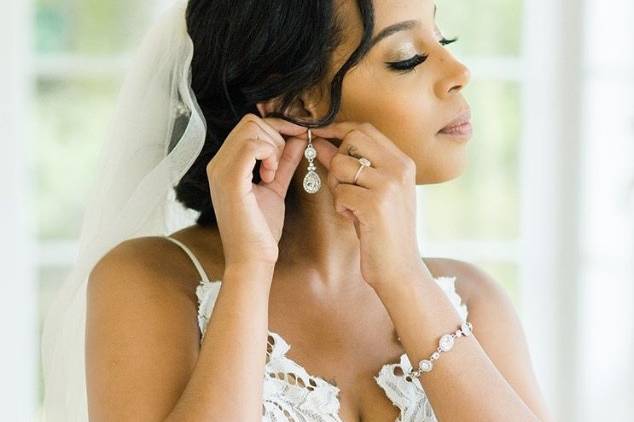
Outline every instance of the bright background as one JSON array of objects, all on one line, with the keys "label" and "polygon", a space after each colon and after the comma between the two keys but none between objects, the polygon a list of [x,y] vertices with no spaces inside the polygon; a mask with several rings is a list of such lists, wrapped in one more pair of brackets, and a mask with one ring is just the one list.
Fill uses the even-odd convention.
[{"label": "bright background", "polygon": [[[462,259],[481,265],[508,290],[523,321],[537,374],[551,409],[559,421],[634,420],[633,312],[634,250],[634,3],[630,0],[530,0],[438,0],[437,22],[446,37],[460,36],[458,42],[448,47],[472,70],[472,83],[463,90],[473,110],[475,135],[468,145],[470,159],[467,171],[455,181],[419,188],[419,241],[424,255]],[[91,171],[130,56],[152,19],[169,1],[32,0],[5,3],[0,18],[0,77],[6,88],[0,98],[0,178],[0,233],[4,234],[0,255],[3,271],[0,310],[4,339],[0,354],[0,398],[5,420],[23,421],[36,419],[42,397],[39,345],[43,317],[55,291],[75,257],[84,201],[94,176]]]}]

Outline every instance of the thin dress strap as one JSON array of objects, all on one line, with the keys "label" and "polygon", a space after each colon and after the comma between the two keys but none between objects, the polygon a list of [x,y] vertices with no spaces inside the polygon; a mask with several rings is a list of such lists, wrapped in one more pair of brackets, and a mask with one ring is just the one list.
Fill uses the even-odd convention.
[{"label": "thin dress strap", "polygon": [[191,250],[188,247],[178,240],[169,236],[163,236],[180,246],[188,255],[192,261],[198,272],[203,281],[210,282],[202,266]]}]

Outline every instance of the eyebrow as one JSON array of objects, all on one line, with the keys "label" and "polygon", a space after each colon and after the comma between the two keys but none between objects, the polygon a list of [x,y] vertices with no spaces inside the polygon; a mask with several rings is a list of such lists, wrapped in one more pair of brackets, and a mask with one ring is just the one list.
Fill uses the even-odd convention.
[{"label": "eyebrow", "polygon": [[[380,41],[385,38],[395,33],[406,30],[409,30],[421,24],[418,20],[407,20],[388,26],[383,29],[371,40],[370,44],[370,48],[371,48]],[[437,9],[437,5],[434,5],[434,17],[435,19]]]}]

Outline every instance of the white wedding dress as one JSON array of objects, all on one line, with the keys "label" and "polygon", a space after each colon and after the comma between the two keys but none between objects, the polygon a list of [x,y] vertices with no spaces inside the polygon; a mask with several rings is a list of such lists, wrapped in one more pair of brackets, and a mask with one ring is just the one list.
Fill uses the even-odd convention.
[{"label": "white wedding dress", "polygon": [[[267,358],[263,378],[263,413],[262,422],[285,422],[289,421],[326,422],[341,422],[338,412],[340,403],[338,398],[339,388],[316,375],[309,374],[304,368],[285,355],[291,346],[278,334],[268,330]],[[374,379],[394,405],[400,409],[400,414],[395,422],[438,422],[418,378],[411,378],[409,382],[404,374],[413,369],[407,355],[403,352],[399,362],[385,364]],[[176,239],[164,236],[178,245],[189,255],[201,278],[196,291],[198,302],[198,322],[201,334],[201,342],[221,285],[221,280],[210,281],[200,263],[188,247]],[[467,320],[467,308],[455,290],[455,277],[437,277],[435,279],[446,294],[463,319]],[[395,370],[399,366],[401,371]]]}]

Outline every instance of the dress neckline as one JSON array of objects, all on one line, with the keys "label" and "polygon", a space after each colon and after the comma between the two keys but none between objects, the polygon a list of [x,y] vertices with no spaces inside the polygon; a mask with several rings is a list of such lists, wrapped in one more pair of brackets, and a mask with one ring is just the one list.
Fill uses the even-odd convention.
[{"label": "dress neckline", "polygon": [[[274,339],[275,344],[272,347],[270,359],[283,359],[299,371],[303,372],[310,378],[314,379],[317,383],[330,389],[338,396],[340,388],[323,377],[315,374],[309,373],[301,363],[287,356],[287,352],[293,346],[280,334],[267,328],[267,335]],[[462,300],[455,290],[454,284],[456,276],[439,276],[433,278],[445,292],[454,306],[456,307],[462,318],[466,319],[467,309],[466,304],[462,303]],[[413,369],[407,353],[403,352],[396,361],[391,361],[383,364],[375,378],[379,382],[380,375],[389,374],[394,366],[401,366],[404,372],[406,373]],[[208,280],[201,279],[198,286],[203,288],[215,285],[219,287],[222,283],[222,279]],[[423,392],[420,382],[417,378],[412,378],[416,388]],[[449,280],[450,284],[442,283],[441,280]],[[201,300],[201,292],[197,290],[197,294]],[[270,363],[271,362],[267,362],[267,367]],[[206,320],[203,325],[206,326]]]},{"label": "dress neckline", "polygon": [[321,376],[310,373],[306,370],[305,366],[301,364],[287,355],[288,350],[290,350],[291,346],[289,342],[287,342],[285,338],[278,333],[271,330],[267,328],[268,335],[272,337],[276,343],[273,347],[272,353],[277,349],[278,353],[277,358],[284,358],[294,366],[303,369],[310,378],[317,379],[319,383],[323,383],[331,388],[338,394],[340,390],[339,387],[329,381]]},{"label": "dress neckline", "polygon": [[[330,422],[342,422],[339,413],[340,408],[339,387],[320,376],[308,373],[302,365],[287,356],[290,345],[283,336],[267,327],[267,361],[264,369],[264,401],[265,411],[271,412],[272,419],[282,418],[290,412],[297,412],[299,419],[305,419],[318,414]],[[412,367],[406,352],[400,354],[400,360],[383,364],[378,373],[373,378],[393,404],[400,409],[400,414],[395,422],[437,422],[432,407],[418,378],[407,375]],[[200,274],[199,283],[196,289],[198,300],[198,321],[202,342],[210,316],[222,283],[222,279],[210,280],[199,262],[186,245],[176,239],[166,236],[171,240],[181,246],[190,257]],[[442,289],[463,320],[467,319],[467,306],[455,289],[456,276],[439,276],[433,278]]]}]

